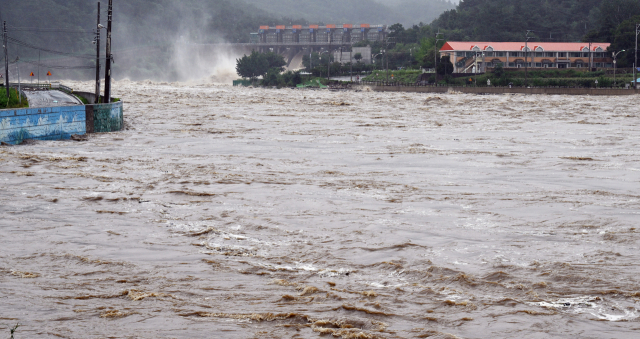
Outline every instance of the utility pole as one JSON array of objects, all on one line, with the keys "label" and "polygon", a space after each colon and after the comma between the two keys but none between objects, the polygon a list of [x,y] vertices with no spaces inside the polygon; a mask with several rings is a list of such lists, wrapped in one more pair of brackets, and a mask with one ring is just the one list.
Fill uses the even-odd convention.
[{"label": "utility pole", "polygon": [[591,41],[589,41],[589,72],[591,72],[592,71],[591,66],[592,62],[591,64]]},{"label": "utility pole", "polygon": [[434,55],[434,64],[435,82],[436,86],[437,84],[438,76],[437,72],[438,54],[438,41],[442,41],[445,39],[438,39],[439,35],[444,35],[444,33],[440,33],[438,28],[438,33],[435,34],[435,44],[434,48],[435,52]]},{"label": "utility pole", "polygon": [[16,59],[17,72],[18,78],[18,89],[19,101],[20,105],[22,104],[21,91],[21,81],[20,76],[19,59],[19,55]]},{"label": "utility pole", "polygon": [[99,97],[100,99],[100,38],[101,34],[100,15],[100,8],[101,4],[98,2],[97,20],[97,24],[96,29],[97,34],[95,38],[96,48],[96,81],[95,96],[95,100],[94,105],[100,102]]},{"label": "utility pole", "polygon": [[529,37],[529,34],[534,31],[530,30],[527,30],[526,34],[525,49],[525,87],[527,87],[528,83],[528,40],[532,37]]},{"label": "utility pole", "polygon": [[39,53],[38,70],[38,87],[40,84],[40,68],[41,56],[41,52],[40,50],[38,51]]},{"label": "utility pole", "polygon": [[638,36],[639,32],[640,24],[636,24],[636,32],[635,47],[634,68],[633,72],[634,76],[634,90],[638,89],[637,88],[637,54],[638,46],[637,48],[638,42]]},{"label": "utility pole", "polygon": [[353,58],[352,57],[352,52],[353,46],[351,43],[350,50],[350,81],[353,82],[352,67]]},{"label": "utility pole", "polygon": [[111,43],[112,21],[112,1],[114,0],[109,0],[108,11],[107,37],[106,46],[106,54],[105,77],[105,84],[104,103],[111,103],[111,64],[112,60],[111,49]]},{"label": "utility pole", "polygon": [[9,70],[8,49],[8,37],[7,32],[6,21],[4,21],[3,24],[3,40],[5,59],[5,82],[6,92],[7,98],[10,98],[9,79]]},{"label": "utility pole", "polygon": [[387,38],[386,41],[386,48],[384,52],[386,61],[386,78],[387,84],[389,81],[389,69],[388,62],[389,64],[388,56],[388,52],[389,46],[395,42],[395,38]]},{"label": "utility pole", "polygon": [[328,69],[327,80],[330,81],[330,73],[331,55],[331,33],[329,30],[328,35],[329,48],[328,53]]}]

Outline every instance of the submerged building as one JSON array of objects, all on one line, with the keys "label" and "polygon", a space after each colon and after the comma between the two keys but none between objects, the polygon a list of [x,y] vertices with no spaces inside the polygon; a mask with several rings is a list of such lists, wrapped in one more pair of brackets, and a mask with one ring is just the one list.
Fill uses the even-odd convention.
[{"label": "submerged building", "polygon": [[613,59],[610,53],[605,52],[611,44],[602,42],[588,43],[542,42],[461,42],[451,41],[444,44],[440,51],[440,56],[449,56],[454,66],[454,73],[474,73],[477,66],[478,72],[484,72],[499,65],[505,68],[555,68],[565,69],[570,68],[586,69],[613,68]]}]

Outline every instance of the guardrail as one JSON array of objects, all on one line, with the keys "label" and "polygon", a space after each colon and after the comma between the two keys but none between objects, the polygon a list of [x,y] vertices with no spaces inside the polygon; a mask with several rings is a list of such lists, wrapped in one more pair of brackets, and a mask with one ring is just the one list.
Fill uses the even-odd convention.
[{"label": "guardrail", "polygon": [[48,90],[53,89],[62,91],[71,94],[74,92],[73,89],[67,86],[58,83],[46,84],[17,83],[10,83],[9,86],[12,87],[16,87],[14,88],[20,87],[23,89],[27,89],[31,88],[38,89],[44,89]]}]

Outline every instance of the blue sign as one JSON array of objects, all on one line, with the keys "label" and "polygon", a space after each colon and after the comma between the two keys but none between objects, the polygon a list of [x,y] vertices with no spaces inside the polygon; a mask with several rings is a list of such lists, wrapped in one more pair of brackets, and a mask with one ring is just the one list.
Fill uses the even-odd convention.
[{"label": "blue sign", "polygon": [[314,31],[313,27],[312,29],[311,27],[309,30],[310,33],[313,33]]}]

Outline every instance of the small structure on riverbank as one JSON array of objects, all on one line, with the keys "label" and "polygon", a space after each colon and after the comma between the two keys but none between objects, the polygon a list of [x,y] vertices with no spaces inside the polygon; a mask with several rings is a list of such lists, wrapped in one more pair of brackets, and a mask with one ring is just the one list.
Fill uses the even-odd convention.
[{"label": "small structure on riverbank", "polygon": [[[53,98],[52,105],[18,109],[10,109],[0,110],[0,142],[16,145],[28,139],[43,140],[59,140],[70,139],[72,135],[83,135],[87,133],[108,132],[119,131],[124,127],[123,114],[123,103],[117,99],[113,99],[111,103],[85,105],[81,103],[62,105],[56,105]],[[80,93],[73,93],[87,102],[93,102],[92,98],[85,97]]]}]

